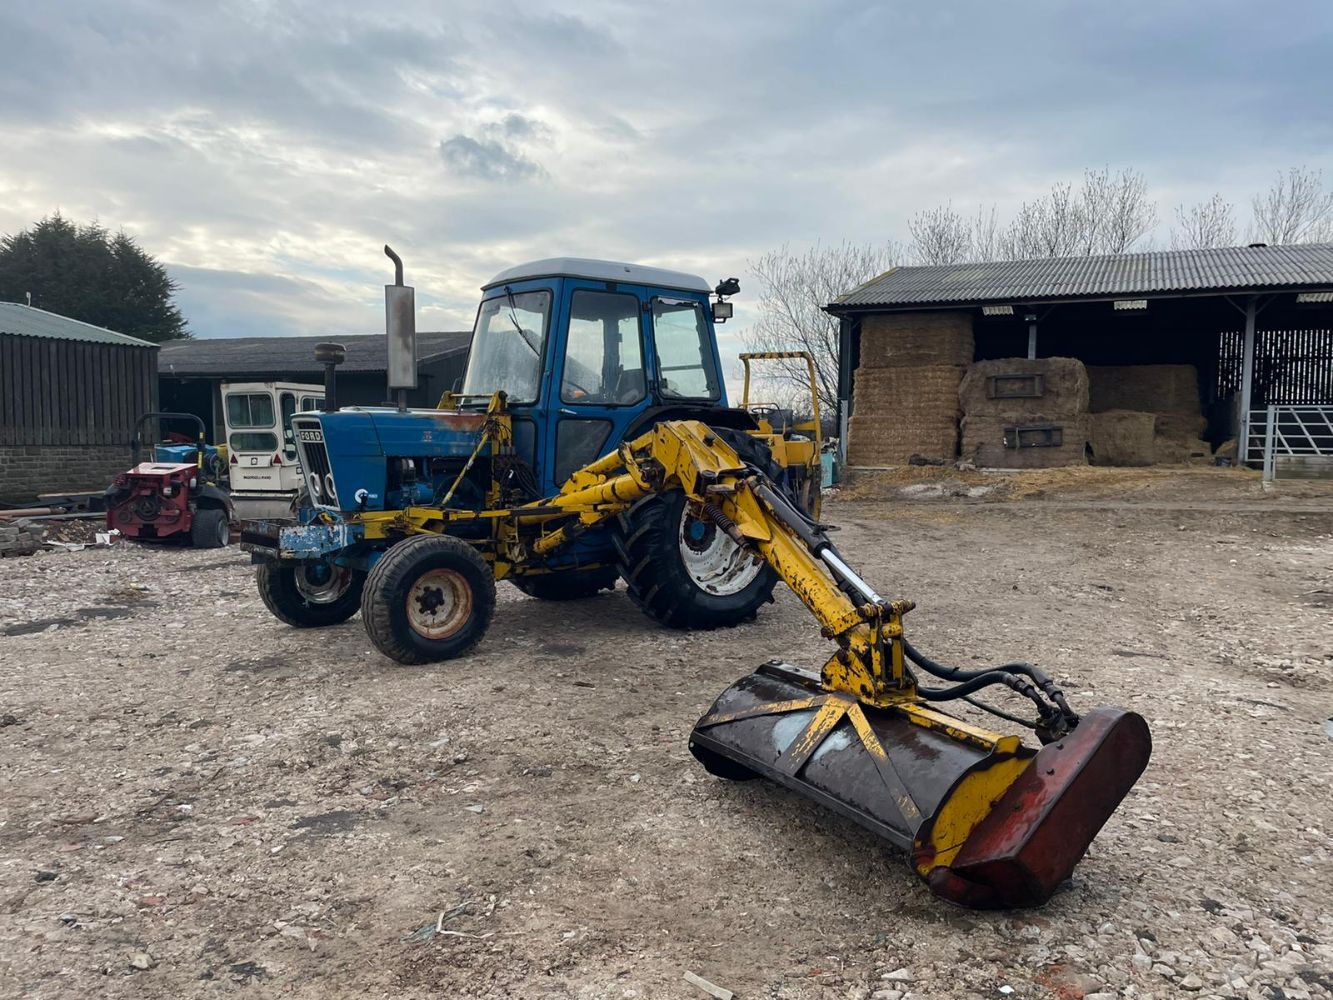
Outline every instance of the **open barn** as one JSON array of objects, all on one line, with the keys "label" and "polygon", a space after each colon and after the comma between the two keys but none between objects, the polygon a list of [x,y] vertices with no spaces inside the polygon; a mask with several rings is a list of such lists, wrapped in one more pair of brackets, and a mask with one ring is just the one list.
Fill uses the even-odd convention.
[{"label": "open barn", "polygon": [[874,467],[963,459],[991,467],[1093,464],[1259,463],[1276,451],[1277,460],[1315,461],[1333,449],[1333,244],[1264,246],[896,268],[849,291],[825,308],[840,319],[839,426],[847,464]]}]

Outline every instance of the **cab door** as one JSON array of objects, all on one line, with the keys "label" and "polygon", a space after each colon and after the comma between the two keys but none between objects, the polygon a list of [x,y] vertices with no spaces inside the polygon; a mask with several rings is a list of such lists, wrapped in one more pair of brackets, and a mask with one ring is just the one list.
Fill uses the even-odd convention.
[{"label": "cab door", "polygon": [[282,432],[273,394],[270,390],[251,389],[225,392],[224,397],[225,426],[230,460],[231,490],[241,492],[252,490],[270,491],[279,490],[279,469],[274,466],[274,459],[280,455]]},{"label": "cab door", "polygon": [[643,320],[644,301],[635,290],[589,282],[568,281],[565,288],[561,310],[566,335],[556,358],[551,382],[546,456],[547,490],[558,489],[573,472],[616,447],[631,421],[649,405],[648,374],[645,364]]},{"label": "cab door", "polygon": [[274,466],[278,472],[277,488],[284,492],[296,491],[301,484],[301,477],[293,427],[290,420],[298,410],[298,401],[296,391],[284,390],[279,393],[280,424],[282,433],[282,449],[275,457]]}]

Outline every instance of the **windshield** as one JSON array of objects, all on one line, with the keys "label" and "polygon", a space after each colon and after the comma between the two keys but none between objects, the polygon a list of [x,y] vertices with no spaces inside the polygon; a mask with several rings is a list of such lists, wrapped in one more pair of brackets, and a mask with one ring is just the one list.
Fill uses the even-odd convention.
[{"label": "windshield", "polygon": [[268,393],[255,393],[253,394],[230,394],[226,397],[227,407],[227,421],[230,427],[237,428],[272,427],[275,422],[273,400]]},{"label": "windshield", "polygon": [[546,290],[515,293],[506,290],[499,295],[482,300],[472,337],[467,371],[463,388],[463,394],[489,394],[498,390],[506,392],[511,403],[532,403],[537,399],[542,369],[542,357],[552,296]]},{"label": "windshield", "polygon": [[691,300],[656,298],[653,303],[654,337],[658,362],[660,394],[665,398],[715,400],[720,398],[720,381],[717,376],[709,331],[702,307],[698,302]]}]

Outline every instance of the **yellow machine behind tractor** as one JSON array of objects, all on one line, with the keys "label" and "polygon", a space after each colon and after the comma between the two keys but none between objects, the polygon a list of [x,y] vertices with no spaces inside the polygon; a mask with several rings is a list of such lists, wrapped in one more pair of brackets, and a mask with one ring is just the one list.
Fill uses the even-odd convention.
[{"label": "yellow machine behind tractor", "polygon": [[[398,663],[411,664],[458,658],[482,638],[493,616],[496,580],[508,580],[535,597],[554,600],[588,597],[623,580],[633,603],[668,628],[715,628],[751,618],[781,580],[804,602],[833,649],[819,670],[770,661],[724,690],[691,732],[690,751],[711,774],[734,781],[767,777],[814,799],[905,850],[917,872],[939,896],[974,908],[1043,903],[1068,875],[1146,766],[1152,742],[1142,717],[1111,707],[1076,713],[1051,677],[1026,662],[974,670],[944,666],[914,648],[903,629],[912,601],[880,597],[833,544],[819,516],[819,414],[799,426],[749,401],[749,364],[774,355],[746,355],[746,388],[740,408],[727,407],[713,323],[729,317],[734,278],[714,290],[693,276],[624,264],[562,259],[515,267],[484,286],[463,392],[446,394],[437,409],[336,408],[336,344],[320,349],[329,374],[325,410],[291,418],[307,491],[295,518],[245,522],[242,540],[257,561],[260,593],[275,616],[299,628],[335,624],[360,611],[371,643]],[[392,389],[406,388],[412,378],[412,293],[397,279],[387,290]],[[1041,746],[975,726],[942,710],[960,699],[1030,727]],[[972,696],[1001,688],[1030,707],[1023,720]]]}]

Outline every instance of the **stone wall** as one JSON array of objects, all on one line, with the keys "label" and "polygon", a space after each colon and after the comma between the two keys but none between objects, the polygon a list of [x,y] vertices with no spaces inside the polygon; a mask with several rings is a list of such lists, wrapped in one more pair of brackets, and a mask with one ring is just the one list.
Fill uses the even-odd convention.
[{"label": "stone wall", "polygon": [[130,467],[131,456],[129,446],[57,445],[26,445],[22,446],[0,446],[0,501],[13,505],[31,502],[41,493],[101,491],[106,488],[117,475]]}]

